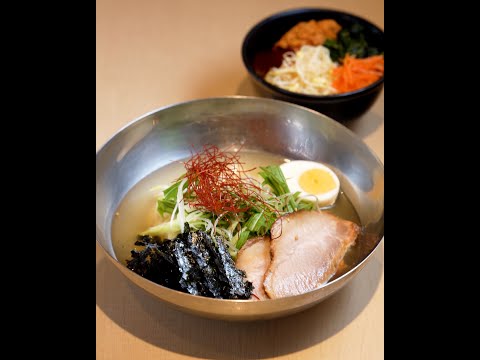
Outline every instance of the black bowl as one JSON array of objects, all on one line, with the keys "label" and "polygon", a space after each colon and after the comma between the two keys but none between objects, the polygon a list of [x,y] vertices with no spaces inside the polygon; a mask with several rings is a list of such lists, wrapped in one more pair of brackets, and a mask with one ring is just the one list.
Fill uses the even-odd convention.
[{"label": "black bowl", "polygon": [[244,64],[255,86],[261,95],[287,101],[311,108],[341,122],[354,119],[365,113],[373,104],[382,90],[384,83],[384,77],[364,88],[354,91],[340,94],[320,96],[300,94],[285,90],[266,82],[254,67],[254,61],[257,54],[271,50],[282,35],[299,22],[312,20],[333,19],[343,27],[349,27],[355,23],[363,24],[365,37],[369,45],[376,47],[380,52],[384,52],[384,32],[368,21],[357,16],[339,11],[313,8],[303,8],[285,11],[273,15],[256,24],[248,33],[244,39],[242,47],[242,56]]}]

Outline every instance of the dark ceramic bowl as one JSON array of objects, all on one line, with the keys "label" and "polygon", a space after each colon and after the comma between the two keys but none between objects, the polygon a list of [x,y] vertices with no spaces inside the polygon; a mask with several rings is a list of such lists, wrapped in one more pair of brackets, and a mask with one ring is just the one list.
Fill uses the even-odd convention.
[{"label": "dark ceramic bowl", "polygon": [[322,96],[308,95],[296,93],[279,88],[265,81],[254,65],[255,58],[259,53],[271,50],[282,35],[299,22],[312,20],[333,19],[343,27],[349,27],[356,22],[364,26],[364,34],[369,45],[376,47],[382,52],[384,51],[384,32],[376,26],[366,20],[354,15],[338,11],[313,8],[303,8],[285,11],[273,15],[256,24],[248,33],[244,39],[242,47],[242,56],[244,64],[255,86],[261,95],[287,101],[311,108],[341,122],[357,118],[366,112],[373,104],[382,90],[384,83],[384,77],[372,84],[362,89],[346,93]]}]

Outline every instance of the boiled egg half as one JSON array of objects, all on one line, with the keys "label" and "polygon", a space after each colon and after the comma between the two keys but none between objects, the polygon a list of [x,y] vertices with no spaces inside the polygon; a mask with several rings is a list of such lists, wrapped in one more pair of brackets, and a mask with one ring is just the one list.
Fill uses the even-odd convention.
[{"label": "boiled egg half", "polygon": [[336,174],[328,167],[320,163],[310,161],[296,160],[281,164],[280,167],[285,177],[289,188],[292,193],[300,192],[299,197],[306,201],[315,202],[322,206],[328,206],[334,204],[340,191],[340,182]]}]

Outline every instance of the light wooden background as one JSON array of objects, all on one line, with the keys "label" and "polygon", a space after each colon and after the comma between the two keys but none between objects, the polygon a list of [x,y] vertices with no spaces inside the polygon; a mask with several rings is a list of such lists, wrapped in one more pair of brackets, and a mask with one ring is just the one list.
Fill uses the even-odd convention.
[{"label": "light wooden background", "polygon": [[[191,99],[227,95],[256,95],[247,78],[247,73],[242,64],[240,50],[244,35],[257,21],[277,11],[302,6],[338,8],[357,14],[384,28],[384,0],[295,1],[291,0],[244,0],[240,1],[218,0],[189,1],[183,0],[97,0],[96,7],[96,150],[121,127],[135,118],[158,107]],[[97,244],[96,249],[96,353],[97,359],[311,359],[356,359],[375,360],[384,358],[384,275],[383,245],[379,247],[373,259],[353,281],[338,293],[316,307],[294,316],[265,322],[245,323],[228,323],[198,318],[175,311],[156,301],[132,285],[107,261]],[[376,153],[384,161],[384,97],[382,93],[372,110],[350,126]]]}]

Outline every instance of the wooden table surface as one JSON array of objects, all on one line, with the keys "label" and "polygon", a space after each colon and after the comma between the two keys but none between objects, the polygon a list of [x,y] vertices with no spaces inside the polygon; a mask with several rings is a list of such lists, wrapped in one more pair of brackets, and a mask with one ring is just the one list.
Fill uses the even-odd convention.
[{"label": "wooden table surface", "polygon": [[[239,53],[244,34],[259,20],[275,12],[295,7],[311,6],[341,9],[361,16],[384,28],[384,0],[331,0],[327,1],[261,0],[230,1],[226,0],[164,0],[96,0],[96,145],[97,151],[108,138],[128,122],[149,111],[173,103],[199,98],[228,95],[257,95],[249,82]],[[245,323],[230,323],[198,318],[175,311],[156,301],[126,280],[103,255],[100,248],[96,245],[96,353],[97,359],[301,359],[384,359],[384,248],[382,243],[368,264],[356,278],[342,290],[322,303],[302,313],[285,318],[263,322]],[[383,161],[384,157],[384,92],[369,112],[348,126],[363,139]]]}]

